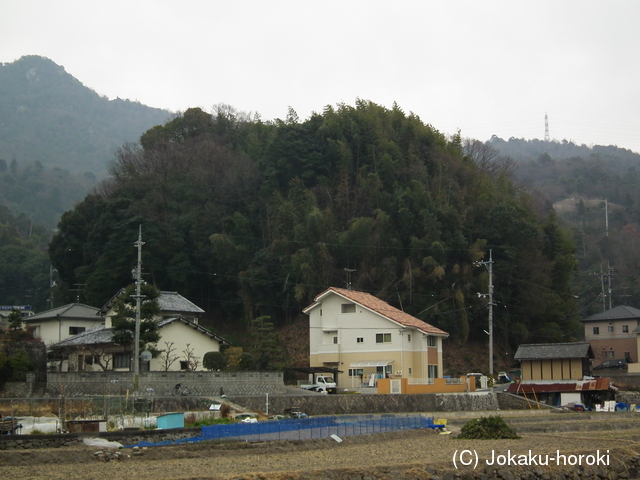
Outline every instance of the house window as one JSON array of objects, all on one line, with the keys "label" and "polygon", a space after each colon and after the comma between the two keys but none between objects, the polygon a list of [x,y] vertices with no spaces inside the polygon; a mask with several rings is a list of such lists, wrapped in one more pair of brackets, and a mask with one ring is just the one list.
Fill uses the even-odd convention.
[{"label": "house window", "polygon": [[428,336],[427,339],[427,346],[430,347],[436,347],[436,337],[434,336]]},{"label": "house window", "polygon": [[609,334],[610,333],[613,333],[614,331],[614,327],[613,325],[609,325],[607,330]]},{"label": "house window", "polygon": [[627,325],[623,325],[622,328],[622,332],[625,333],[629,333],[629,326]]},{"label": "house window", "polygon": [[595,335],[599,335],[599,327],[593,327],[593,334]]},{"label": "house window", "polygon": [[357,343],[363,343],[364,341],[363,337],[357,337]]},{"label": "house window", "polygon": [[320,316],[322,316],[323,315],[322,310],[321,308],[320,310]]},{"label": "house window", "polygon": [[407,337],[408,342],[411,342],[411,334],[408,334]]},{"label": "house window", "polygon": [[380,333],[376,334],[376,343],[391,343],[391,334],[389,333]]},{"label": "house window", "polygon": [[338,338],[339,337],[335,336],[333,338],[333,344],[338,344]]},{"label": "house window", "polygon": [[615,354],[616,353],[612,350],[608,351],[603,351],[602,357],[605,358],[614,358]]},{"label": "house window", "polygon": [[78,370],[80,371],[84,371],[88,370],[86,366],[90,366],[94,364],[94,356],[92,355],[78,355]]},{"label": "house window", "polygon": [[360,368],[355,368],[351,369],[351,367],[348,371],[349,378],[350,377],[362,377],[364,374],[364,369]]},{"label": "house window", "polygon": [[408,375],[412,375],[412,367],[408,367]]},{"label": "house window", "polygon": [[437,378],[438,374],[438,366],[436,365],[428,365],[428,378]]},{"label": "house window", "polygon": [[76,335],[80,333],[82,333],[87,329],[84,327],[76,327],[70,326],[69,329],[69,335]]},{"label": "house window", "polygon": [[356,309],[356,305],[352,303],[348,304],[342,304],[341,307],[341,313],[355,313]]},{"label": "house window", "polygon": [[115,353],[113,356],[113,368],[115,369],[126,368],[130,368],[130,355],[127,353]]}]

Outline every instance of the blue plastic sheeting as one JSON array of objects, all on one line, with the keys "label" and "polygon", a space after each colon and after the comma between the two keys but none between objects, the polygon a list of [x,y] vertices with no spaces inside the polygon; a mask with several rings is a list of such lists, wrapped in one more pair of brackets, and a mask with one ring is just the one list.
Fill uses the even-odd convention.
[{"label": "blue plastic sheeting", "polygon": [[172,445],[209,440],[263,441],[274,440],[298,440],[327,438],[334,434],[340,437],[402,430],[407,429],[434,428],[445,427],[433,423],[433,418],[420,415],[353,415],[349,416],[330,416],[295,419],[273,420],[255,423],[242,423],[218,425],[202,427],[201,436],[177,441],[166,441],[157,443],[141,442],[137,446]]}]

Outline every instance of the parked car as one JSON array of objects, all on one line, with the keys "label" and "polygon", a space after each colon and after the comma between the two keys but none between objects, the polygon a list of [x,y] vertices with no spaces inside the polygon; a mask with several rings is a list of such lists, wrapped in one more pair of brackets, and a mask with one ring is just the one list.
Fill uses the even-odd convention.
[{"label": "parked car", "polygon": [[606,360],[601,364],[593,368],[592,370],[617,369],[628,369],[628,363],[630,363],[628,359],[613,359],[611,360]]}]

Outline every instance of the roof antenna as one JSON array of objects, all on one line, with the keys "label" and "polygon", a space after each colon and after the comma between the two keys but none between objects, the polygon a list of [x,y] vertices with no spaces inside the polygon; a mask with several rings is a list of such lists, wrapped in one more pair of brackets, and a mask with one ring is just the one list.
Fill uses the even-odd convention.
[{"label": "roof antenna", "polygon": [[344,268],[345,273],[346,271],[347,277],[347,288],[348,290],[352,290],[351,285],[351,274],[357,271],[354,269]]}]

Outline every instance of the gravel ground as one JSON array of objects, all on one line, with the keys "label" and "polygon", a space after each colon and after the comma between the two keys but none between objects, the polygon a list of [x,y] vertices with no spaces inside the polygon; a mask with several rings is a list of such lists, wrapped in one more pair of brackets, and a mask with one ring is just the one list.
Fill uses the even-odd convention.
[{"label": "gravel ground", "polygon": [[549,433],[529,433],[523,431],[521,440],[473,441],[456,439],[455,427],[452,435],[440,435],[429,430],[415,430],[346,437],[339,443],[331,439],[300,441],[256,442],[208,442],[186,445],[148,448],[139,455],[132,455],[132,449],[119,450],[123,455],[117,460],[105,461],[105,457],[96,456],[97,447],[81,447],[0,452],[0,478],[13,480],[42,478],[51,479],[97,479],[104,480],[129,479],[312,479],[365,478],[429,478],[424,469],[431,466],[439,475],[445,470],[453,469],[453,453],[465,449],[477,451],[480,460],[491,459],[492,449],[498,454],[528,454],[529,450],[536,454],[555,453],[557,449],[563,454],[579,453],[590,454],[610,450],[611,460],[636,456],[640,451],[640,422],[630,417],[614,418],[603,427],[603,421],[593,421],[593,430],[585,428],[585,422],[592,422],[586,418],[580,421],[581,431]]}]

